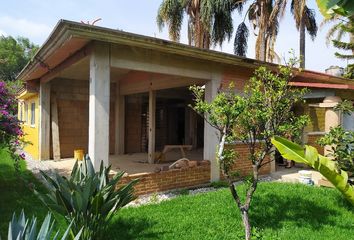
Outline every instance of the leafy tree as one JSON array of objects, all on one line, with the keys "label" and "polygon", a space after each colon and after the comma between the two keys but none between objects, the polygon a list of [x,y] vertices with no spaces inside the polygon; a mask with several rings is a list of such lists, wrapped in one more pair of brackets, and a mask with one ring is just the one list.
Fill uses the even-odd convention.
[{"label": "leafy tree", "polygon": [[[335,56],[341,59],[352,60],[354,59],[354,1],[342,0],[317,0],[318,7],[323,15],[326,19],[323,23],[335,22],[334,26],[330,28],[326,38],[327,38],[327,44],[331,41],[336,48],[343,50],[347,50],[351,51],[351,54],[343,54],[336,52]],[[346,67],[344,77],[354,79],[354,64],[348,64],[347,69]],[[349,35],[349,42],[342,41],[343,36]],[[336,33],[337,35],[336,39],[331,39]]]},{"label": "leafy tree", "polygon": [[[191,88],[195,97],[195,101],[193,107],[194,110],[205,117],[206,121],[218,131],[219,135],[219,142],[217,154],[217,158],[219,162],[221,171],[226,178],[232,195],[235,202],[241,213],[245,229],[246,240],[251,238],[251,227],[249,219],[249,211],[253,195],[257,188],[260,167],[270,163],[268,156],[274,151],[273,146],[271,142],[271,138],[276,135],[291,137],[295,126],[302,128],[305,123],[304,116],[297,117],[292,110],[295,104],[300,102],[306,90],[295,89],[287,85],[293,76],[292,66],[297,62],[292,60],[289,67],[279,67],[279,71],[275,73],[263,67],[258,68],[255,72],[253,77],[249,81],[242,96],[235,92],[232,85],[228,89],[220,90],[216,97],[210,102],[204,101],[204,88],[196,86]],[[235,141],[241,141],[248,146],[249,151],[248,155],[248,159],[252,164],[252,172],[250,178],[246,181],[247,187],[246,196],[243,202],[234,184],[235,177],[238,173],[233,170],[234,162],[238,155],[236,151],[230,147],[226,147],[226,145]]]},{"label": "leafy tree", "polygon": [[324,17],[329,18],[337,14],[343,16],[349,17],[354,15],[354,2],[350,0],[316,0],[318,6],[321,12]]},{"label": "leafy tree", "polygon": [[256,59],[264,61],[268,61],[272,62],[277,58],[279,62],[279,58],[276,54],[274,49],[276,40],[279,30],[279,22],[281,18],[284,14],[287,1],[283,0],[253,0],[246,13],[244,21],[237,28],[234,46],[234,53],[240,56],[245,56],[247,49],[247,44],[249,33],[249,29],[245,23],[245,19],[248,18],[257,37],[255,48],[256,55]]},{"label": "leafy tree", "polygon": [[33,56],[36,51],[38,50],[38,46],[30,42],[29,39],[23,37],[19,37],[16,39],[10,36],[6,37],[4,36],[0,36],[0,80],[10,81],[14,81],[17,75],[27,63]]},{"label": "leafy tree", "polygon": [[237,9],[238,11],[242,11],[242,6],[245,1],[241,0],[163,0],[158,10],[157,19],[157,23],[160,29],[160,30],[167,25],[170,39],[174,41],[179,41],[182,24],[184,15],[187,15],[188,19],[188,37],[189,45],[193,45],[197,47],[208,49],[213,45],[222,44],[226,39],[230,41],[233,31],[232,12]]},{"label": "leafy tree", "polygon": [[306,29],[312,40],[316,37],[318,28],[317,25],[315,17],[315,12],[313,9],[309,9],[306,4],[308,2],[305,0],[292,0],[291,3],[291,12],[294,18],[296,24],[296,28],[299,30],[300,34],[300,60],[301,58],[300,66],[301,68],[305,68],[305,39],[306,41],[305,31]]}]

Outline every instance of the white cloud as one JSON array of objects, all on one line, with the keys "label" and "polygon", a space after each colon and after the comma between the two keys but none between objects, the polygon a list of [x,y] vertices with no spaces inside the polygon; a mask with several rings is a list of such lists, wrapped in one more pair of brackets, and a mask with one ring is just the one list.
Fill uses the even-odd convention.
[{"label": "white cloud", "polygon": [[48,36],[51,31],[51,27],[43,23],[39,23],[35,22],[22,18],[16,18],[5,16],[1,17],[0,18],[0,34],[3,33],[14,36],[23,36],[28,38],[32,41],[39,43],[43,42],[47,36]]}]

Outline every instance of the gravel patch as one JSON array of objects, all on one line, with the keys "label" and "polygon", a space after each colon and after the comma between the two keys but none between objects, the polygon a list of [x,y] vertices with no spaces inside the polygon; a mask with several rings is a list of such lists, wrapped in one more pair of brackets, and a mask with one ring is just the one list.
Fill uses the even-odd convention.
[{"label": "gravel patch", "polygon": [[44,161],[34,160],[31,155],[24,152],[25,156],[26,166],[27,164],[27,169],[31,171],[34,175],[35,177],[41,181],[43,181],[42,177],[41,176],[40,171],[44,171],[46,173],[51,176],[53,176],[55,171],[53,170],[52,169],[52,168],[49,161]]}]

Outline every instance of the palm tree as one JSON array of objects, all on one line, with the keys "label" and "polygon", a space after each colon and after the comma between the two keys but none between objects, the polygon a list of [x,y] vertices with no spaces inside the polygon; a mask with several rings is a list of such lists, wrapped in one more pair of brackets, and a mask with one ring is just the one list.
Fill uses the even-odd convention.
[{"label": "palm tree", "polygon": [[257,37],[255,49],[256,49],[256,59],[264,61],[269,61],[273,62],[277,57],[277,56],[274,50],[276,40],[279,30],[279,22],[281,18],[284,14],[287,0],[253,0],[246,13],[245,18],[241,24],[238,27],[236,34],[234,45],[234,53],[241,56],[245,56],[247,49],[247,42],[249,34],[249,29],[245,23],[245,19],[248,18]]},{"label": "palm tree", "polygon": [[230,41],[233,31],[232,12],[236,9],[241,12],[244,0],[163,0],[158,10],[157,19],[157,23],[161,31],[164,26],[167,25],[169,33],[169,38],[174,41],[179,41],[182,24],[184,15],[187,15],[188,19],[188,43],[197,47],[208,49],[213,45],[221,45],[226,39]]},{"label": "palm tree", "polygon": [[306,37],[305,35],[305,31],[306,29],[312,40],[316,37],[318,29],[315,17],[315,12],[313,9],[309,9],[306,5],[306,0],[292,0],[291,5],[291,12],[294,18],[296,24],[296,28],[299,30],[300,34],[300,60],[301,58],[300,66],[301,68],[305,68],[305,41]]}]

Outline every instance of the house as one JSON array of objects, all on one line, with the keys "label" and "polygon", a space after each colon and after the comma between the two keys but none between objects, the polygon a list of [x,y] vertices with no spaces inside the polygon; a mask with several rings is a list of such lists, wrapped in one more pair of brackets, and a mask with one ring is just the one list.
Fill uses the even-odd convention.
[{"label": "house", "polygon": [[[210,160],[210,165],[205,164],[189,169],[162,171],[157,173],[152,170],[139,172],[133,171],[127,178],[138,177],[142,179],[140,192],[145,193],[160,190],[197,185],[220,179],[220,173],[215,156],[217,141],[216,131],[187,106],[193,101],[188,85],[205,85],[205,98],[211,100],[217,93],[219,87],[233,81],[240,92],[243,88],[246,82],[258,66],[265,65],[274,69],[276,65],[220,52],[196,48],[182,44],[145,36],[64,20],[60,20],[49,37],[34,57],[19,74],[18,78],[26,82],[26,87],[19,93],[19,116],[24,122],[25,139],[33,142],[24,149],[34,158],[39,160],[72,158],[75,149],[82,149],[92,158],[95,168],[99,166],[101,160],[106,164],[125,164],[134,170],[143,165],[154,166],[157,152],[162,152],[166,146],[188,146],[187,157],[194,160]],[[313,144],[316,138],[341,121],[341,114],[332,110],[333,106],[343,99],[354,100],[354,81],[313,71],[304,71],[297,74],[291,84],[296,87],[308,87],[312,91],[306,95],[307,103],[301,110],[310,113],[312,122],[306,129],[305,140]],[[251,166],[247,160],[246,147],[240,143],[234,143],[241,155],[236,165],[241,173],[246,174]],[[275,170],[275,163],[263,166],[262,173],[268,173]],[[349,127],[353,128],[353,116],[345,121]]]}]

